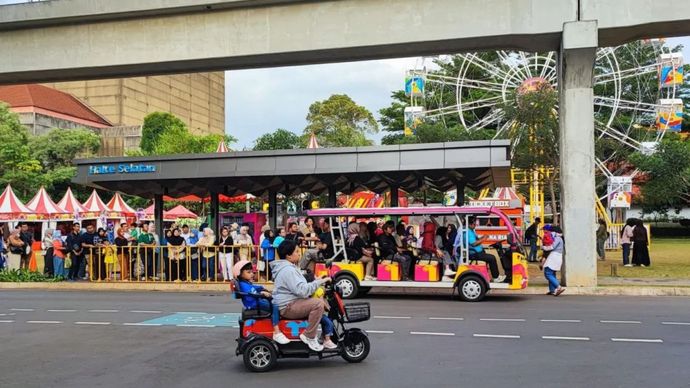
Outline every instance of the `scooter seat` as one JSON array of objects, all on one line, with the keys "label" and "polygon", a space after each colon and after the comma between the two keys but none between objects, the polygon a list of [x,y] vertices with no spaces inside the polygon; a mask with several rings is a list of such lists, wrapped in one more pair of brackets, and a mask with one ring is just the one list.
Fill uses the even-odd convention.
[{"label": "scooter seat", "polygon": [[250,309],[252,310],[243,310],[241,316],[243,321],[244,320],[245,321],[249,319],[266,319],[271,318],[271,312],[262,310]]}]

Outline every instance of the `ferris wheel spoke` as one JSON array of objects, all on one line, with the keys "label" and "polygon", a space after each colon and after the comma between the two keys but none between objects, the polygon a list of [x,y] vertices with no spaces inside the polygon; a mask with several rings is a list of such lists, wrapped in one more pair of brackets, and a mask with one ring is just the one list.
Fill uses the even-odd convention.
[{"label": "ferris wheel spoke", "polygon": [[476,129],[485,127],[494,122],[500,120],[504,116],[504,112],[500,109],[493,109],[490,113],[486,115],[476,122],[467,128],[468,132]]},{"label": "ferris wheel spoke", "polygon": [[493,140],[498,139],[500,135],[501,135],[505,132],[507,132],[509,128],[517,124],[514,120],[509,120],[511,121],[507,121],[502,125],[500,127],[497,131],[493,138]]},{"label": "ferris wheel spoke", "polygon": [[487,98],[476,100],[471,101],[466,103],[460,103],[456,105],[461,111],[475,110],[478,109],[493,106],[497,104],[503,97],[499,95]]},{"label": "ferris wheel spoke", "polygon": [[[510,70],[507,71],[508,77],[505,78],[504,81],[511,79],[515,79],[518,81],[517,84],[521,83],[524,79],[530,78],[528,74],[525,70],[523,64],[517,59],[512,57],[504,51],[498,51],[497,53],[504,63],[510,66]],[[515,76],[519,74],[519,78]]]},{"label": "ferris wheel spoke", "polygon": [[541,71],[539,77],[544,78],[546,78],[546,74],[547,70],[555,69],[556,67],[554,63],[552,67],[551,64],[554,52],[550,51],[547,56],[545,62],[544,66],[543,66]]},{"label": "ferris wheel spoke", "polygon": [[605,136],[617,141],[635,150],[636,151],[640,151],[642,147],[640,142],[633,138],[629,136],[629,135],[609,126],[606,126],[599,122],[597,122],[597,125],[595,125],[596,130],[600,132],[599,139]]},{"label": "ferris wheel spoke", "polygon": [[649,65],[623,70],[616,72],[611,72],[599,74],[594,77],[594,81],[596,85],[612,82],[616,82],[624,79],[636,77],[646,74],[655,73],[657,70],[657,64],[652,64],[654,65]]},{"label": "ferris wheel spoke", "polygon": [[599,159],[600,158],[595,158],[595,161],[596,165],[606,177],[612,177],[613,175],[608,169],[604,163],[604,162]]},{"label": "ferris wheel spoke", "polygon": [[[520,51],[519,54],[522,59],[524,62],[525,66],[523,66],[527,73],[530,78],[534,77],[533,76],[529,65],[529,61],[526,56],[525,53],[526,52]],[[535,53],[535,57],[536,59],[536,55]]]},{"label": "ferris wheel spoke", "polygon": [[495,77],[502,80],[508,74],[502,69],[480,58],[475,54],[467,54],[469,55],[460,54],[460,56],[466,60],[471,64],[476,66]]}]

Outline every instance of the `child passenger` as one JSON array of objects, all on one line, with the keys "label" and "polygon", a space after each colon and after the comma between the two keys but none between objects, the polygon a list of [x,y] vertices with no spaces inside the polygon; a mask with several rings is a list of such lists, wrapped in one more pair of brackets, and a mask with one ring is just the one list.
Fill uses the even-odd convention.
[{"label": "child passenger", "polygon": [[[243,293],[255,295],[261,295],[265,297],[271,297],[271,293],[259,285],[254,285],[252,281],[254,277],[254,273],[252,263],[246,260],[241,260],[233,266],[233,274],[238,281],[239,291]],[[271,314],[273,329],[273,340],[280,344],[287,344],[291,341],[279,330],[280,313],[277,304],[273,304]],[[270,303],[265,299],[260,299],[249,296],[242,296],[242,302],[246,310],[256,310],[258,305],[259,310],[269,311]]]}]

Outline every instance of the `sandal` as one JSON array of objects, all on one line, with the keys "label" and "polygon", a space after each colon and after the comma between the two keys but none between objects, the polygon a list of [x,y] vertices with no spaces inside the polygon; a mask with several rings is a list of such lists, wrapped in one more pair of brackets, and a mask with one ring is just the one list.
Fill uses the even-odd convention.
[{"label": "sandal", "polygon": [[558,289],[557,289],[554,295],[555,296],[557,297],[558,296],[564,292],[565,290],[565,288],[561,287]]}]

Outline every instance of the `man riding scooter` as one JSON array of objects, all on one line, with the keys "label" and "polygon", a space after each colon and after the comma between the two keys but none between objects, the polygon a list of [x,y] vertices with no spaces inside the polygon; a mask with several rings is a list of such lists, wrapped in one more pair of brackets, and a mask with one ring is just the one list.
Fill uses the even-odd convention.
[{"label": "man riding scooter", "polygon": [[[325,309],[325,305],[322,299],[311,297],[320,286],[327,282],[331,281],[330,277],[324,277],[308,283],[297,266],[301,256],[296,244],[288,239],[279,244],[278,251],[279,257],[285,260],[276,260],[271,263],[274,278],[273,301],[279,307],[281,316],[288,319],[308,319],[308,326],[299,338],[314,351],[321,352],[325,347],[319,343],[316,337],[318,327],[322,320]],[[323,343],[330,348],[337,347],[327,338]]]}]

